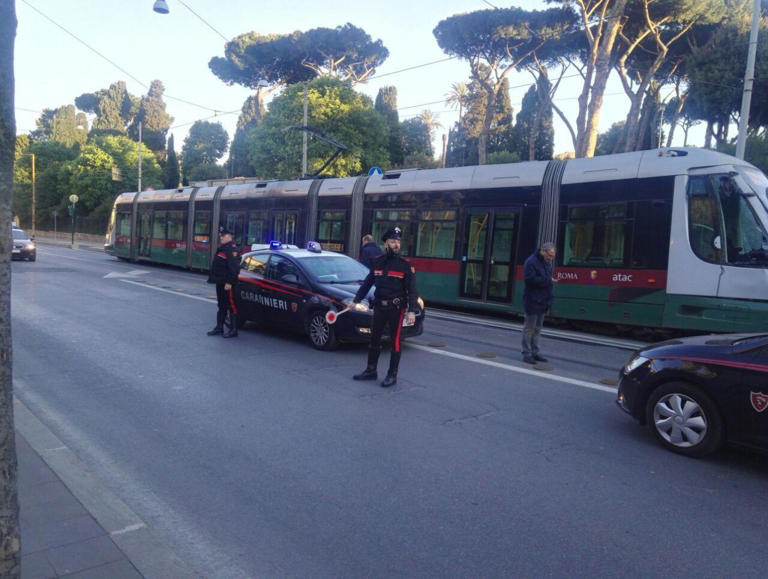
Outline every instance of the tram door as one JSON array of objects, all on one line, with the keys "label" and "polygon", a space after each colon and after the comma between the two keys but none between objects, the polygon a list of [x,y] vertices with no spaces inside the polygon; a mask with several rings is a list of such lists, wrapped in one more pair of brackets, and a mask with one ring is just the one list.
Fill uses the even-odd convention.
[{"label": "tram door", "polygon": [[507,302],[511,300],[515,271],[514,262],[519,224],[519,212],[508,209],[469,208],[466,217],[465,237],[463,246],[460,294],[465,297],[488,301]]},{"label": "tram door", "polygon": [[225,220],[226,229],[233,233],[233,242],[239,247],[243,248],[243,241],[245,240],[244,233],[244,225],[245,217],[244,213],[226,213]]},{"label": "tram door", "polygon": [[151,253],[151,247],[153,214],[151,208],[152,207],[141,207],[140,205],[138,219],[138,256],[149,257]]},{"label": "tram door", "polygon": [[296,230],[298,218],[298,212],[294,211],[276,211],[272,212],[273,228],[272,226],[273,235],[273,239],[278,240],[286,244],[296,244]]}]

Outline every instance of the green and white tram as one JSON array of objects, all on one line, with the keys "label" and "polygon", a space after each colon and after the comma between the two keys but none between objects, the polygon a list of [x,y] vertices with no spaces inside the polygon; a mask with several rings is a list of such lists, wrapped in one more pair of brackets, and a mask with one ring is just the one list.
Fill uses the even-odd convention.
[{"label": "green and white tram", "polygon": [[116,199],[105,245],[106,252],[127,260],[159,262],[195,269],[207,269],[216,240],[213,234],[220,224],[235,232],[235,241],[243,247],[276,239],[295,245],[318,239],[325,248],[357,256],[361,235],[371,232],[376,239],[395,223],[404,229],[402,251],[416,268],[420,292],[426,301],[482,311],[522,312],[522,262],[544,241],[555,241],[558,249],[553,317],[625,325],[705,331],[768,331],[768,179],[756,167],[730,156],[711,151],[691,148],[654,150],[591,158],[427,170],[390,171],[382,175],[336,179],[246,182],[209,187],[122,194]]}]

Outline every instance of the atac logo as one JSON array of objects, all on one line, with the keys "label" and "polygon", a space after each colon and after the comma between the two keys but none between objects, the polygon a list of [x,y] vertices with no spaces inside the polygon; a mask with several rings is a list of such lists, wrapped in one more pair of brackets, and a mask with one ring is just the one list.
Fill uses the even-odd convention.
[{"label": "atac logo", "polygon": [[768,406],[768,395],[764,394],[760,392],[750,392],[750,401],[754,409],[758,412],[763,412]]}]

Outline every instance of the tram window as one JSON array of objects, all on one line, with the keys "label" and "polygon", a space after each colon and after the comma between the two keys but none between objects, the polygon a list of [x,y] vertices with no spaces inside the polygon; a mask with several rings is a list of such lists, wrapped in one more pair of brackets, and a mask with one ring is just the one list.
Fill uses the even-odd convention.
[{"label": "tram window", "polygon": [[211,218],[210,211],[195,211],[194,234],[194,241],[200,243],[210,243],[210,224]]},{"label": "tram window", "polygon": [[167,234],[167,239],[174,241],[184,241],[184,211],[168,211]]},{"label": "tram window", "polygon": [[454,253],[456,230],[456,210],[451,210],[421,211],[421,218],[418,224],[418,233],[416,241],[416,256],[434,258],[454,258]]},{"label": "tram window", "polygon": [[266,241],[264,238],[264,223],[266,219],[266,212],[262,211],[258,211],[249,213],[248,220],[248,228],[246,238],[246,245],[250,246],[251,244],[258,243],[262,243]]},{"label": "tram window", "polygon": [[632,221],[626,218],[627,208],[626,204],[605,204],[586,206],[570,206],[568,212],[568,217],[564,224],[564,246],[561,255],[561,265],[568,266],[599,267],[626,267],[625,248],[629,246],[632,230]]},{"label": "tram window", "polygon": [[381,240],[385,232],[397,226],[402,229],[401,255],[406,256],[410,255],[412,252],[410,248],[413,241],[411,229],[411,221],[413,212],[409,211],[389,210],[378,210],[374,212],[374,219],[372,227],[372,234],[375,240]]},{"label": "tram window", "polygon": [[243,262],[240,268],[246,271],[260,275],[264,275],[266,270],[266,261],[263,256],[252,255],[246,257]]},{"label": "tram window", "polygon": [[159,211],[154,213],[153,236],[152,234],[153,239],[166,239],[166,235],[167,213],[164,211]]},{"label": "tram window", "polygon": [[720,263],[722,246],[721,221],[717,201],[713,194],[712,184],[709,176],[694,176],[689,179],[688,190],[689,235],[691,247],[696,255],[701,259],[711,263]]},{"label": "tram window", "polygon": [[131,223],[131,213],[117,213],[116,218],[116,237],[130,237]]},{"label": "tram window", "polygon": [[762,265],[766,262],[764,249],[768,247],[768,237],[766,233],[749,204],[747,198],[737,191],[732,190],[737,185],[729,178],[730,185],[721,180],[718,190],[725,228],[725,262],[732,265],[754,265],[758,260]]},{"label": "tram window", "polygon": [[316,240],[321,243],[323,247],[329,250],[343,252],[345,247],[346,229],[346,211],[322,211],[319,216]]},{"label": "tram window", "polygon": [[668,262],[671,215],[671,203],[667,201],[653,200],[655,201],[639,201],[634,204],[634,237],[632,247],[632,258],[631,265],[636,268],[659,269],[667,269]]}]

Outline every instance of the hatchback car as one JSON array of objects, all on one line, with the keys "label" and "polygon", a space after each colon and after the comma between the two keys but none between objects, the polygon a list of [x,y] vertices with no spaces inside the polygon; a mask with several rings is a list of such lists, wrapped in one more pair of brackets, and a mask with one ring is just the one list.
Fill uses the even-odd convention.
[{"label": "hatchback car", "polygon": [[[247,321],[286,328],[308,335],[313,347],[320,349],[333,349],[341,342],[367,342],[370,338],[373,312],[370,306],[373,298],[373,290],[358,304],[347,312],[337,317],[335,323],[329,323],[325,316],[329,312],[339,312],[350,305],[369,269],[348,255],[322,250],[318,244],[310,242],[308,249],[280,245],[263,246],[242,256],[236,300],[239,314],[238,323],[242,325]],[[422,334],[425,312],[423,302],[419,297],[415,325],[409,326],[403,325],[403,335],[407,337]]]},{"label": "hatchback car", "polygon": [[36,261],[36,247],[33,238],[29,237],[22,229],[14,228],[12,230],[12,259],[18,260],[22,260],[26,259],[30,261]]},{"label": "hatchback car", "polygon": [[658,440],[668,449],[681,454],[697,457],[713,452],[725,442],[768,451],[768,334],[728,334],[691,337],[659,343],[637,351],[620,372],[617,403],[621,408],[643,424],[647,424]]}]

